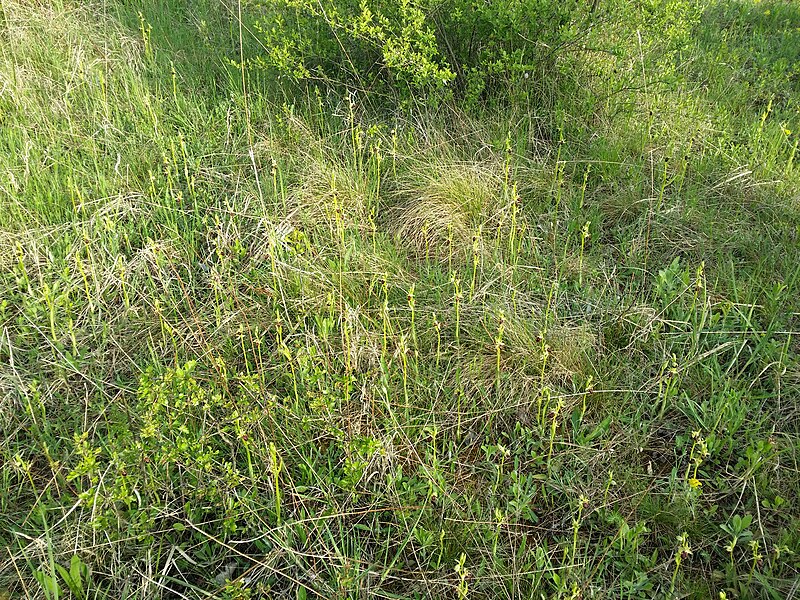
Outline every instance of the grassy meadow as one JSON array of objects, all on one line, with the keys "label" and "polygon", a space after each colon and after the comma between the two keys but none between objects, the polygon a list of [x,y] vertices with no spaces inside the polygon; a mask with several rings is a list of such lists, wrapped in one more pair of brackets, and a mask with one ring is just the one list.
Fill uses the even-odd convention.
[{"label": "grassy meadow", "polygon": [[649,23],[636,3],[600,1],[596,26],[557,55],[547,73],[527,72],[500,97],[389,108],[368,93],[338,94],[323,86],[296,85],[255,64],[264,50],[256,21],[257,4],[199,0],[1,0],[0,42],[0,599],[263,599],[800,598],[800,4],[786,0],[668,0],[667,21]]}]

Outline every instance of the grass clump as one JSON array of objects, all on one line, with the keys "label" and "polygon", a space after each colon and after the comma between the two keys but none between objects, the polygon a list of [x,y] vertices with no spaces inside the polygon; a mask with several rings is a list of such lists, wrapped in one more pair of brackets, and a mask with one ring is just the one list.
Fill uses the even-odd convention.
[{"label": "grass clump", "polygon": [[497,95],[503,73],[465,109],[442,97],[436,108],[391,110],[358,92],[342,97],[334,86],[283,89],[241,60],[259,52],[248,5],[227,7],[179,0],[44,5],[5,0],[0,43],[0,372],[0,598],[243,598],[792,597],[798,575],[798,456],[800,224],[796,151],[797,85],[792,57],[794,6],[783,2],[676,2],[673,11],[601,2],[592,14],[604,26],[581,29],[585,43],[558,48],[553,79]]}]

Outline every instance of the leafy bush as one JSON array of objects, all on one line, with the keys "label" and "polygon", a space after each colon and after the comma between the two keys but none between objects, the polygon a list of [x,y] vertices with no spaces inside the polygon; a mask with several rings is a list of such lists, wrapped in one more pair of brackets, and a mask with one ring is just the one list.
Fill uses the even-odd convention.
[{"label": "leafy bush", "polygon": [[540,0],[403,0],[259,0],[256,6],[257,24],[266,52],[255,60],[255,64],[273,69],[295,81],[320,80],[330,84],[342,84],[402,98],[421,93],[435,98],[452,94],[474,100],[503,83],[552,67],[555,51],[575,36],[580,4],[574,1]]}]

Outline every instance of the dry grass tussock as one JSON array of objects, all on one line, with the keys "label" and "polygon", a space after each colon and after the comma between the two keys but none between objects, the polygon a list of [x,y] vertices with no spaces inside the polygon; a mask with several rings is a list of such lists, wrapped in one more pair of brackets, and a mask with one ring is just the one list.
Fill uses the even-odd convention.
[{"label": "dry grass tussock", "polygon": [[363,180],[359,179],[354,171],[335,161],[308,157],[301,178],[301,184],[290,196],[289,203],[292,210],[296,212],[300,220],[310,225],[323,224],[331,231],[336,231],[340,228],[352,229],[366,228],[369,221],[369,193]]},{"label": "dry grass tussock", "polygon": [[401,188],[399,194],[410,199],[397,209],[392,219],[392,228],[397,238],[412,249],[418,256],[433,257],[443,261],[453,258],[464,260],[481,247],[485,238],[500,238],[512,227],[514,198],[507,184],[501,165],[489,163],[454,163],[420,167]]},{"label": "dry grass tussock", "polygon": [[[532,378],[538,389],[543,385],[559,385],[569,381],[576,376],[585,377],[592,373],[592,358],[598,347],[598,335],[586,324],[557,323],[544,330],[540,321],[515,314],[503,315],[503,326],[500,365],[501,376],[508,375],[515,379]],[[494,380],[497,375],[497,346],[487,341],[487,334],[497,336],[484,322],[479,330],[469,330],[475,339],[471,342],[482,349],[482,362],[487,380]],[[497,326],[492,322],[491,327]]]}]

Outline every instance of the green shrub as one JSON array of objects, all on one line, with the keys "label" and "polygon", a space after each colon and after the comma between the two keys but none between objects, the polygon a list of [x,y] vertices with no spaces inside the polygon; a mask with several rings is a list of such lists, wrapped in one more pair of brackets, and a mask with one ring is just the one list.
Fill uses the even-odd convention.
[{"label": "green shrub", "polygon": [[255,59],[254,64],[272,69],[296,81],[317,81],[356,88],[402,100],[410,97],[443,98],[451,95],[474,100],[511,82],[551,68],[558,49],[575,36],[579,12],[587,13],[578,2],[550,0],[422,0],[415,2],[411,0],[259,0],[254,9],[265,53]]}]

